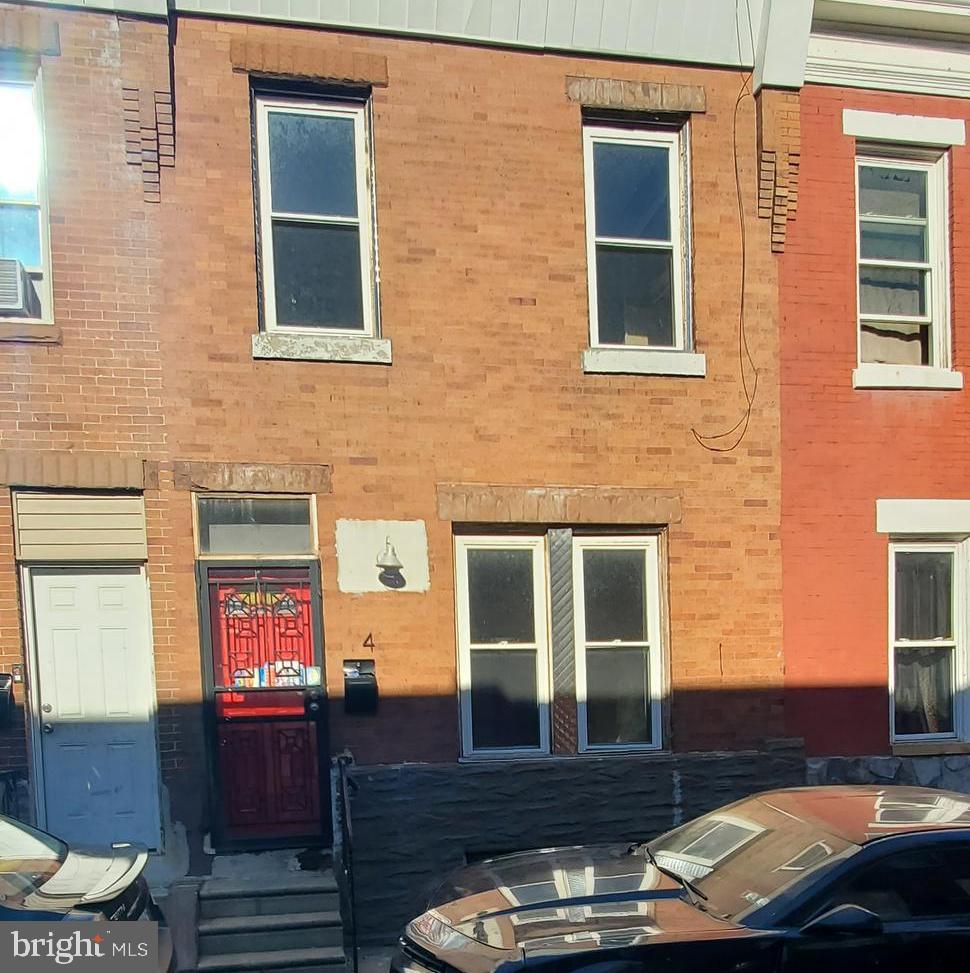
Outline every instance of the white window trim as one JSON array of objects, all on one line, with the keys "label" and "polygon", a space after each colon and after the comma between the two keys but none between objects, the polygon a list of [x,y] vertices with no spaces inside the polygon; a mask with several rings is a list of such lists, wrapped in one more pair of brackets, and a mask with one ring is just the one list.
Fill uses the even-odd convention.
[{"label": "white window trim", "polygon": [[[606,349],[621,354],[645,358],[655,353],[684,353],[692,350],[689,305],[689,258],[687,241],[690,215],[687,130],[675,131],[610,127],[589,121],[583,127],[585,208],[590,332],[590,350]],[[595,214],[595,172],[593,146],[596,142],[659,146],[669,152],[669,185],[672,267],[675,343],[670,346],[631,346],[601,343],[599,339],[598,310],[598,288],[596,272],[596,247],[598,242],[631,242],[597,237]],[[629,365],[624,368],[604,367],[612,364],[612,359],[602,357],[589,362],[600,366],[586,371],[632,371]],[[696,374],[697,362],[691,371],[687,374]],[[650,370],[649,374],[668,374]],[[655,248],[668,249],[664,243]],[[671,374],[685,374],[674,370]]]},{"label": "white window trim", "polygon": [[[549,630],[547,600],[546,543],[545,536],[459,535],[454,538],[456,593],[456,638],[458,646],[459,703],[461,720],[461,752],[464,759],[497,759],[513,757],[544,756],[550,753],[550,722],[551,693],[549,663]],[[523,549],[532,551],[535,643],[522,644],[521,648],[536,651],[536,679],[540,745],[536,748],[530,747],[473,749],[471,699],[471,652],[467,560],[467,552],[474,549]],[[486,648],[517,651],[519,646],[497,643]]]},{"label": "white window trim", "polygon": [[52,325],[54,320],[54,294],[52,278],[52,257],[50,235],[49,193],[42,75],[40,67],[34,71],[8,74],[0,72],[0,84],[25,86],[32,89],[35,115],[40,136],[39,185],[38,199],[40,212],[40,250],[42,265],[39,269],[42,275],[41,285],[38,289],[42,312],[39,318],[0,315],[0,321],[7,323]]},{"label": "white window trim", "polygon": [[[891,743],[906,743],[949,742],[967,740],[970,729],[970,715],[967,711],[968,667],[966,638],[968,605],[967,581],[970,576],[970,544],[966,541],[911,542],[900,539],[890,543],[888,553],[888,581],[889,595],[888,642],[889,722]],[[951,581],[953,644],[953,663],[951,668],[954,729],[953,733],[896,734],[895,729],[895,651],[898,644],[895,629],[895,558],[897,553],[930,552],[949,551],[953,553],[953,571]],[[910,643],[915,649],[927,643],[915,641]],[[937,643],[942,647],[950,644],[950,640]]]},{"label": "white window trim", "polygon": [[963,119],[906,115],[849,109],[843,109],[843,133],[860,139],[904,144],[942,147],[961,146],[966,143],[965,124]]},{"label": "white window trim", "polygon": [[916,536],[937,534],[956,536],[970,536],[970,499],[876,499],[876,529],[878,533]]},{"label": "white window trim", "polygon": [[[869,149],[861,146],[855,157],[855,209],[856,261],[855,265],[857,366],[853,373],[853,387],[953,388],[954,384],[940,384],[951,371],[951,318],[949,302],[950,273],[948,188],[949,184],[949,161],[946,153],[930,158],[902,149],[897,153],[885,147]],[[898,321],[916,323],[927,318],[931,334],[932,361],[929,366],[871,363],[862,361],[862,311],[860,269],[862,264],[861,245],[861,202],[859,188],[860,168],[881,167],[925,171],[927,190],[927,267],[929,278],[927,291],[928,315],[913,317],[899,317]],[[869,316],[873,320],[897,320],[891,316]],[[916,373],[925,369],[927,373],[924,380],[917,380]]]},{"label": "white window trim", "polygon": [[[378,338],[375,211],[370,160],[372,156],[366,105],[340,102],[297,100],[256,95],[256,114],[257,175],[262,285],[263,322],[267,332],[321,336],[347,335],[359,338]],[[361,283],[364,329],[278,325],[276,318],[275,295],[275,269],[272,240],[272,218],[268,120],[269,111],[353,119],[355,135],[354,140],[358,212],[356,219],[332,217],[307,217],[308,221],[316,223],[346,223],[359,226]],[[298,218],[301,214],[286,214]]]},{"label": "white window trim", "polygon": [[[663,665],[664,651],[661,622],[658,537],[649,535],[631,536],[595,536],[573,535],[573,576],[575,663],[575,687],[577,708],[578,752],[655,751],[663,749]],[[587,700],[584,577],[583,551],[608,549],[643,550],[645,558],[645,577],[647,608],[648,675],[650,686],[651,743],[597,745],[589,743],[586,710]],[[610,645],[638,647],[643,643],[598,643],[605,648]]]}]

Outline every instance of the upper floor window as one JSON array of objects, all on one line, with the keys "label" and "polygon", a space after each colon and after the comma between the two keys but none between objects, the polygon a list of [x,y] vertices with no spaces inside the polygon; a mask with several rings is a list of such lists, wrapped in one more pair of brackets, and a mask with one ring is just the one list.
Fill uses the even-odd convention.
[{"label": "upper floor window", "polygon": [[583,130],[586,195],[586,216],[591,340],[591,347],[688,351],[690,346],[686,244],[688,220],[686,167],[683,132],[668,130],[648,130],[587,124]]},{"label": "upper floor window", "polygon": [[47,216],[43,135],[38,86],[34,81],[0,80],[0,188],[0,318],[51,320],[50,256]]},{"label": "upper floor window", "polygon": [[858,353],[860,366],[877,365],[950,368],[950,347],[947,209],[947,164],[945,154],[905,156],[867,153],[857,157],[858,261]]},{"label": "upper floor window", "polygon": [[348,102],[313,102],[259,97],[256,102],[256,143],[263,314],[265,328],[373,336],[377,330],[372,184],[369,158],[366,105]]}]

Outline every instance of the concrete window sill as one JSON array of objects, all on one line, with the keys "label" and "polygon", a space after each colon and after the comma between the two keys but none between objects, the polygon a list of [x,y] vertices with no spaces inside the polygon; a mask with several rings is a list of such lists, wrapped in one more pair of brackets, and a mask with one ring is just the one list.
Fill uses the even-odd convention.
[{"label": "concrete window sill", "polygon": [[0,320],[0,342],[28,343],[37,344],[60,344],[62,339],[61,330],[53,325],[36,321],[25,321],[7,318]]},{"label": "concrete window sill", "polygon": [[970,743],[959,741],[948,740],[943,741],[897,742],[892,745],[892,755],[897,756],[937,756],[970,754]]},{"label": "concrete window sill", "polygon": [[954,370],[924,366],[914,366],[875,364],[860,364],[852,373],[853,387],[857,389],[914,389],[959,390],[964,387],[963,374]]},{"label": "concrete window sill", "polygon": [[595,374],[632,374],[689,377],[706,377],[706,355],[691,352],[663,350],[652,350],[644,348],[586,348],[582,354],[582,365],[584,373]]},{"label": "concrete window sill", "polygon": [[336,362],[390,365],[392,361],[391,343],[388,339],[366,336],[323,334],[278,331],[274,332],[260,332],[252,336],[252,353],[254,359]]}]

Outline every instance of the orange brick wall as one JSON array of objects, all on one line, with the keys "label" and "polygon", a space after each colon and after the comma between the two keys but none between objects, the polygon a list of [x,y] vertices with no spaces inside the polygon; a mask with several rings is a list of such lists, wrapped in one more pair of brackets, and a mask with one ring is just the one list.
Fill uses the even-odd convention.
[{"label": "orange brick wall", "polygon": [[[966,392],[882,390],[852,390],[851,372],[856,362],[856,331],[854,139],[841,133],[844,107],[907,114],[970,118],[965,101],[806,86],[801,99],[802,154],[798,218],[789,224],[786,250],[780,261],[783,447],[782,470],[782,519],[787,713],[790,732],[804,735],[811,754],[884,753],[888,747],[888,613],[887,538],[874,532],[876,498],[945,498],[966,496],[968,467],[966,448],[970,419]],[[952,314],[954,364],[959,369],[968,365],[967,315],[970,308],[969,234],[963,201],[970,190],[970,151],[960,146],[951,152]]]},{"label": "orange brick wall", "polygon": [[[741,109],[739,135],[748,223],[748,333],[761,375],[750,430],[736,451],[715,455],[696,445],[691,428],[710,434],[733,426],[743,411],[737,351],[740,249],[731,142],[738,73],[605,61],[185,18],[179,24],[175,61],[178,155],[175,171],[162,177],[167,260],[166,325],[162,333],[168,437],[178,458],[332,463],[334,493],[318,500],[329,688],[339,697],[342,659],[366,654],[362,641],[372,633],[383,705],[377,718],[334,718],[334,747],[349,746],[361,762],[452,759],[458,754],[451,527],[435,518],[435,483],[445,481],[527,484],[598,484],[674,488],[684,493],[684,522],[672,529],[669,544],[674,746],[679,749],[749,745],[782,731],[781,700],[776,283],[767,222],[757,220],[755,107],[749,99]],[[251,360],[250,338],[257,328],[248,76],[231,68],[232,41],[316,46],[322,52],[386,56],[389,84],[373,93],[383,331],[395,349],[392,367]],[[692,122],[696,343],[709,356],[707,380],[583,375],[579,358],[588,336],[580,108],[563,93],[567,74],[705,85],[709,111]],[[333,522],[340,517],[426,520],[433,578],[430,593],[351,596],[337,591]],[[188,609],[176,620],[176,641],[187,659],[196,660],[196,620]],[[186,562],[175,573],[176,602],[191,606],[195,585]],[[189,557],[188,520],[173,543]]]},{"label": "orange brick wall", "polygon": [[[124,90],[142,53],[159,63],[159,25],[119,26],[111,15],[46,10],[60,25],[62,56],[44,59],[56,310],[63,344],[40,348],[0,343],[7,376],[0,385],[0,447],[112,450],[161,462],[159,487],[146,491],[160,745],[174,816],[198,834],[206,824],[198,619],[190,495],[172,484],[172,460],[333,464],[333,493],[318,498],[326,651],[334,749],[350,748],[361,763],[455,759],[458,749],[451,525],[436,518],[437,482],[633,486],[680,491],[684,517],[669,533],[671,741],[675,750],[748,747],[783,733],[776,268],[768,221],[757,219],[757,140],[753,100],[743,103],[738,130],[747,230],[747,334],[760,379],[747,435],[731,452],[708,452],[693,437],[732,428],[745,411],[737,358],[741,247],[733,168],[732,119],[741,77],[737,72],[577,58],[192,18],[180,19],[175,53],[176,165],[160,171],[160,203],[144,179],[153,169],[127,162]],[[389,85],[374,90],[374,118],[383,330],[395,349],[393,366],[252,360],[257,317],[248,77],[232,68],[232,40],[319,47],[322,63],[343,63],[347,54],[386,58]],[[691,122],[695,329],[698,349],[707,355],[708,378],[584,375],[579,362],[588,334],[580,108],[564,95],[567,74],[705,86],[708,110]],[[337,591],[333,523],[342,517],[425,520],[432,566],[430,592],[351,596]],[[383,703],[377,717],[346,718],[340,710],[341,660],[361,656],[372,634]],[[12,659],[19,625],[8,506],[0,505],[0,637]]]}]

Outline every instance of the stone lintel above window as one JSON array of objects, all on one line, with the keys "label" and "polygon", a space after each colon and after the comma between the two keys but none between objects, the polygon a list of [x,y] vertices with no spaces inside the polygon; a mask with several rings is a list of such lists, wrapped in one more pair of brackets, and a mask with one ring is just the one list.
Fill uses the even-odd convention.
[{"label": "stone lintel above window", "polygon": [[577,76],[566,76],[566,96],[584,107],[591,108],[672,113],[702,113],[706,111],[706,91],[701,86]]},{"label": "stone lintel above window", "polygon": [[195,492],[302,494],[330,494],[332,466],[321,464],[277,464],[177,461],[174,465],[174,485],[176,490],[189,490]]},{"label": "stone lintel above window", "polygon": [[643,488],[545,486],[539,487],[480,484],[438,483],[437,488],[438,518],[446,521],[472,523],[538,523],[664,525],[681,522],[682,517],[681,495],[673,491]]},{"label": "stone lintel above window", "polygon": [[283,77],[305,77],[349,83],[365,84],[382,87],[388,84],[387,58],[381,55],[323,48],[319,44],[263,42],[246,39],[233,39],[230,45],[230,59],[234,70]]}]

